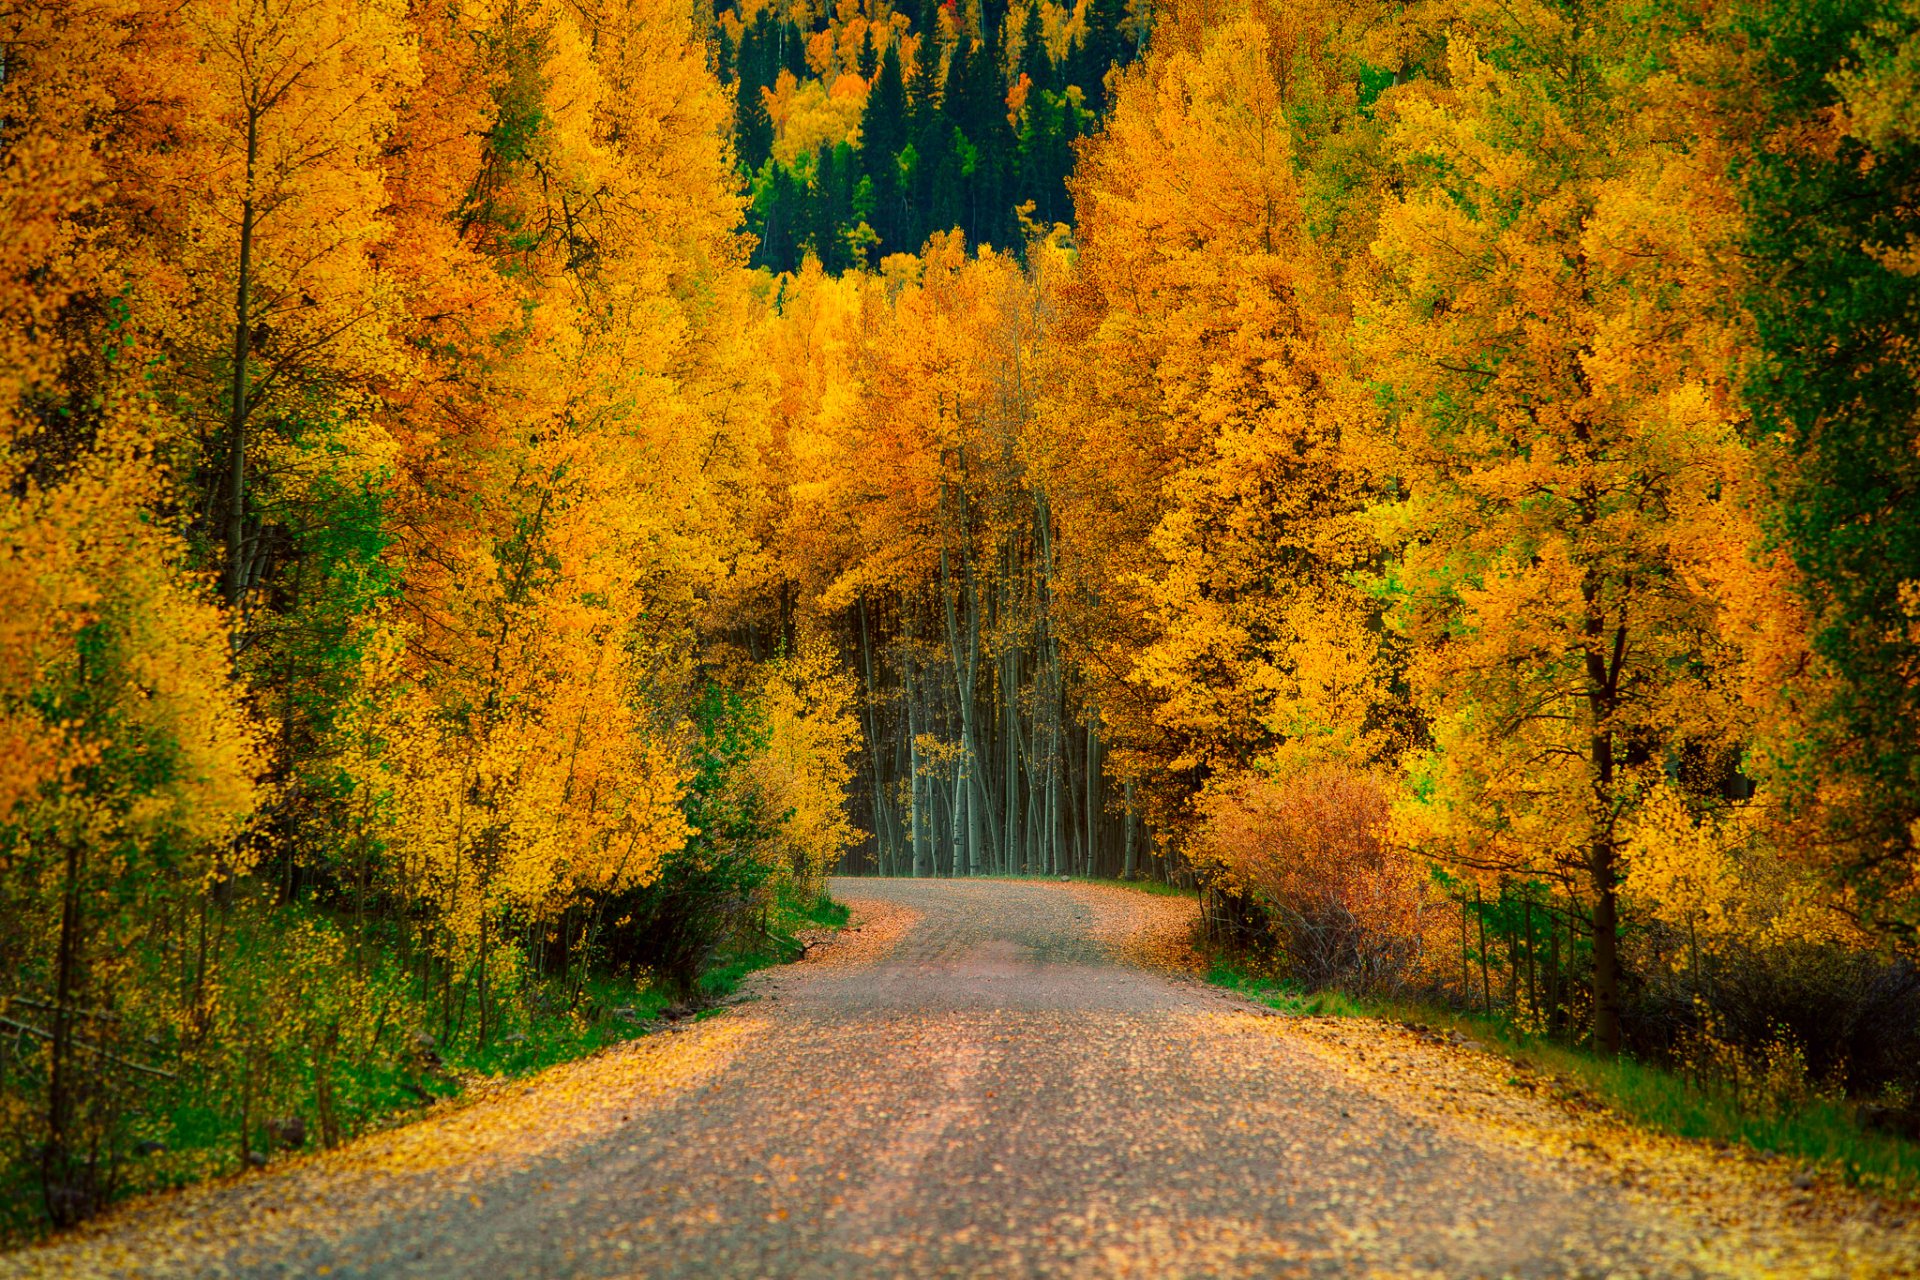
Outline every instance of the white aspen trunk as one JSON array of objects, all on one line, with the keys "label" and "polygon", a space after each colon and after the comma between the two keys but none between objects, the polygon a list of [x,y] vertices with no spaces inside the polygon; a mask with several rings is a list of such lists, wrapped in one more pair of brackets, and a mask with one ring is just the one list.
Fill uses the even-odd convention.
[{"label": "white aspen trunk", "polygon": [[[1041,829],[1038,838],[1044,850],[1044,861],[1049,875],[1061,873],[1065,868],[1065,855],[1061,787],[1064,768],[1063,685],[1057,641],[1051,629],[1051,586],[1052,552],[1050,508],[1044,491],[1034,493],[1036,539],[1039,553],[1036,588],[1037,631],[1040,642],[1038,660],[1045,673],[1035,675],[1035,717],[1038,722],[1044,714],[1046,725],[1046,752],[1036,754],[1035,766],[1044,771],[1045,802],[1041,807]],[[1036,722],[1036,741],[1040,733]]]},{"label": "white aspen trunk", "polygon": [[[957,708],[960,722],[961,752],[956,784],[984,800],[984,771],[977,766],[979,758],[975,731],[974,702],[979,650],[979,603],[976,584],[968,582],[969,599],[968,624],[964,641],[956,612],[949,554],[944,547],[941,553],[942,592]],[[967,838],[970,844],[978,844],[980,835],[975,797],[969,793],[967,805]],[[969,848],[966,864],[977,873],[979,859],[978,850]]]},{"label": "white aspen trunk", "polygon": [[928,855],[924,829],[925,824],[922,812],[922,783],[918,752],[918,726],[917,705],[913,688],[911,660],[910,656],[901,664],[908,712],[909,794],[909,822],[912,847],[912,874],[916,877],[924,877],[929,874]]},{"label": "white aspen trunk", "polygon": [[1018,838],[1019,799],[1020,795],[1018,749],[1018,684],[1019,674],[1017,652],[1010,644],[1002,664],[1002,728],[1004,827],[1002,843],[1003,857],[1002,874],[1014,873],[1019,869],[1015,864],[1020,857],[1021,845]]},{"label": "white aspen trunk", "polygon": [[1100,827],[1098,741],[1093,718],[1090,714],[1086,732],[1086,758],[1085,762],[1086,782],[1087,869],[1089,875],[1098,874],[1098,836]]},{"label": "white aspen trunk", "polygon": [[[890,780],[896,781],[903,776],[911,779],[910,764],[910,745],[907,734],[896,732],[893,739]],[[910,873],[912,852],[910,830],[897,831],[897,844],[894,863],[888,874],[899,875]],[[892,787],[889,787],[890,796],[897,796]]]},{"label": "white aspen trunk", "polygon": [[1025,819],[1023,837],[1024,869],[1033,872],[1044,872],[1044,848],[1041,835],[1043,829],[1041,813],[1044,791],[1038,769],[1040,725],[1036,714],[1022,739],[1023,753],[1022,763],[1025,780]]},{"label": "white aspen trunk", "polygon": [[[975,777],[969,776],[964,794],[967,840],[967,875],[977,877],[982,874],[982,837],[983,817],[978,799],[980,788]],[[978,761],[970,758],[966,762],[967,771],[971,775],[979,773]]]},{"label": "white aspen trunk", "polygon": [[876,862],[881,873],[885,874],[897,857],[898,831],[891,804],[886,794],[882,776],[876,683],[864,595],[857,602],[863,668],[867,694],[863,720],[867,735],[869,768],[876,843]]},{"label": "white aspen trunk", "polygon": [[950,853],[949,876],[957,878],[963,874],[965,866],[964,830],[962,806],[964,781],[957,766],[953,777],[948,802]]},{"label": "white aspen trunk", "polygon": [[1080,809],[1079,788],[1074,785],[1072,752],[1074,745],[1069,725],[1063,693],[1058,712],[1062,729],[1062,746],[1061,759],[1063,794],[1062,801],[1066,826],[1065,835],[1071,867],[1076,874],[1082,873],[1084,865],[1084,843]]},{"label": "white aspen trunk", "polygon": [[1050,838],[1053,846],[1052,863],[1056,874],[1065,874],[1071,872],[1071,850],[1068,841],[1065,786],[1066,776],[1064,753],[1064,739],[1057,725],[1054,735],[1056,746],[1049,779],[1051,822]]}]

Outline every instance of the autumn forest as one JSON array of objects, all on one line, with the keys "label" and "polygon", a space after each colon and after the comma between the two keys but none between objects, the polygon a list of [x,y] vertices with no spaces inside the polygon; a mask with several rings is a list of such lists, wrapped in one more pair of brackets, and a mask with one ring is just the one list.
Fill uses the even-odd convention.
[{"label": "autumn forest", "polygon": [[1913,0],[1162,0],[800,0],[0,0],[0,1228],[70,1227],[119,1198],[334,1145],[455,1088],[463,1072],[524,1071],[596,1048],[835,922],[827,875],[1126,879],[1198,893],[1208,949],[1297,990],[1433,1001],[1570,1045],[1790,1094],[1920,1117],[1920,5]]}]

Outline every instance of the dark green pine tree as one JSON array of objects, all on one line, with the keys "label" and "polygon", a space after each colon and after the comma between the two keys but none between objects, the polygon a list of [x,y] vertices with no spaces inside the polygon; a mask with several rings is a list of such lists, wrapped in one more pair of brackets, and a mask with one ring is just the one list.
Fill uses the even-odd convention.
[{"label": "dark green pine tree", "polygon": [[1027,76],[1031,85],[1031,95],[1056,89],[1054,68],[1050,52],[1046,47],[1040,0],[1030,0],[1024,12],[1021,37],[1020,72]]},{"label": "dark green pine tree", "polygon": [[834,272],[846,271],[857,264],[853,259],[847,235],[859,222],[855,206],[855,190],[860,177],[854,149],[844,142],[831,146],[822,145],[816,154],[808,243],[825,268]]},{"label": "dark green pine tree", "polygon": [[903,184],[907,189],[902,230],[904,249],[917,250],[931,233],[960,227],[963,219],[962,183],[969,165],[964,137],[960,137],[947,109],[945,87],[955,79],[950,60],[943,77],[939,72],[942,62],[951,58],[950,50],[930,38],[917,59],[917,70],[910,87],[909,130],[913,161]]},{"label": "dark green pine tree", "polygon": [[878,65],[878,55],[872,37],[872,29],[870,25],[863,33],[861,46],[857,59],[857,69],[860,76],[871,83]]},{"label": "dark green pine tree", "polygon": [[921,73],[928,73],[939,64],[940,57],[939,50],[943,40],[940,18],[941,11],[951,0],[919,0],[917,10],[911,14],[911,29],[922,39],[917,58],[918,67]]},{"label": "dark green pine tree", "polygon": [[779,67],[777,52],[778,35],[768,11],[763,9],[750,24],[743,27],[735,57],[736,75],[743,79],[750,79],[758,86],[771,86],[775,81]]},{"label": "dark green pine tree", "polygon": [[[783,16],[776,25],[777,37],[776,55],[778,66],[790,72],[798,79],[804,79],[812,72],[806,60],[807,34],[788,18]],[[774,83],[771,77],[768,83]]]},{"label": "dark green pine tree", "polygon": [[953,143],[959,170],[954,174],[956,215],[952,223],[934,223],[928,230],[945,230],[955,225],[965,232],[970,244],[976,243],[983,170],[990,161],[978,144],[979,127],[992,93],[991,76],[982,50],[976,49],[971,33],[962,28],[949,55],[945,84],[940,105],[950,131],[956,134]]},{"label": "dark green pine tree", "polygon": [[1126,0],[1087,0],[1085,15],[1086,29],[1082,40],[1067,57],[1067,81],[1081,89],[1089,111],[1097,118],[1105,117],[1107,103],[1105,77],[1110,67],[1127,65],[1135,49],[1123,30],[1127,15]]},{"label": "dark green pine tree", "polygon": [[873,205],[872,225],[880,240],[881,253],[906,252],[905,202],[908,194],[900,177],[900,158],[909,141],[909,102],[897,45],[890,41],[880,60],[878,75],[870,89],[862,118],[860,163],[871,184]]},{"label": "dark green pine tree", "polygon": [[983,30],[989,27],[996,32],[1002,33],[1001,45],[1004,50],[1005,43],[1004,34],[1007,30],[1012,10],[1010,0],[980,0]]},{"label": "dark green pine tree", "polygon": [[778,69],[774,56],[775,34],[766,11],[762,10],[751,25],[743,28],[733,59],[735,70],[735,111],[736,153],[744,169],[750,174],[758,173],[771,151],[774,130],[766,112],[761,90],[774,82]]},{"label": "dark green pine tree", "polygon": [[1072,143],[1079,134],[1079,113],[1062,94],[1036,93],[1029,98],[1019,142],[1020,168],[1018,192],[1021,201],[1032,200],[1035,207],[1030,217],[1042,227],[1072,220],[1072,203],[1066,184],[1074,163]]},{"label": "dark green pine tree", "polygon": [[723,84],[733,81],[736,73],[736,54],[735,43],[726,26],[716,24],[714,47],[713,45],[715,77]]},{"label": "dark green pine tree", "polygon": [[988,23],[984,6],[979,43],[969,51],[964,70],[964,104],[950,112],[971,147],[971,171],[965,182],[963,227],[971,245],[989,243],[1004,247],[1017,241],[1012,185],[1018,162],[1015,139],[1006,115],[1006,76],[1000,27]]},{"label": "dark green pine tree", "polygon": [[743,75],[737,82],[735,113],[736,151],[740,163],[748,173],[756,173],[769,157],[774,137],[773,124],[767,113],[760,86]]},{"label": "dark green pine tree", "polygon": [[797,180],[787,167],[775,161],[767,164],[755,186],[753,202],[749,216],[749,226],[757,238],[752,265],[768,268],[776,273],[796,271],[801,263],[805,234],[810,217],[808,188]]}]

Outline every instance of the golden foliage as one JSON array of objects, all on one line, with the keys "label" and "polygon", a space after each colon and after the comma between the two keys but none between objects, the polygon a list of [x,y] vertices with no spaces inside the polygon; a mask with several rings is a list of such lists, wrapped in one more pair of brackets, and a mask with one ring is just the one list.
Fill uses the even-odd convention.
[{"label": "golden foliage", "polygon": [[766,738],[748,767],[773,813],[782,817],[771,852],[781,872],[808,898],[824,892],[824,875],[861,836],[848,817],[846,803],[854,775],[860,728],[853,710],[855,682],[823,639],[807,639],[796,655],[773,659],[765,666],[756,705],[765,720]]},{"label": "golden foliage", "polygon": [[1300,157],[1288,115],[1312,89],[1277,75],[1276,51],[1299,31],[1251,16],[1228,17],[1165,41],[1125,80],[1104,135],[1086,152],[1075,180],[1081,256],[1058,288],[1064,314],[1046,415],[1057,456],[1049,473],[1073,567],[1100,605],[1083,619],[1080,639],[1101,679],[1098,699],[1143,782],[1202,777],[1291,752],[1369,761],[1395,748],[1394,734],[1376,715],[1389,673],[1372,620],[1374,609],[1350,578],[1376,551],[1360,515],[1369,481],[1347,450],[1370,412],[1346,374],[1338,324],[1345,302],[1334,270],[1305,222]]},{"label": "golden foliage", "polygon": [[[5,1070],[10,1143],[44,1151],[45,1202],[58,1222],[86,1215],[110,1192],[139,1087],[191,1077],[238,1132],[226,1158],[247,1160],[270,1108],[316,1105],[328,1141],[367,1116],[328,1091],[396,1050],[394,1009],[441,1003],[444,1033],[489,1039],[540,935],[586,947],[579,911],[648,882],[683,841],[702,630],[724,620],[728,593],[761,581],[765,375],[751,345],[760,312],[743,271],[727,97],[708,71],[706,35],[688,10],[656,0],[470,7],[363,0],[193,0],[176,6],[38,0],[7,14],[0,205],[12,228],[0,253],[0,586],[1,904],[22,927],[2,945],[4,1012],[27,1039]],[[851,834],[828,801],[846,768],[841,696],[815,665],[770,686],[799,826],[795,854],[813,876]],[[421,990],[389,985],[401,954]]]}]

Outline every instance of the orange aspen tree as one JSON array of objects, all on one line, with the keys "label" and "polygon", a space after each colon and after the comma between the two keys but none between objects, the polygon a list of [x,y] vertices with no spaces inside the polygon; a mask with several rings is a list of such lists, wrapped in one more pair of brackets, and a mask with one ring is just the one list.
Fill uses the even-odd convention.
[{"label": "orange aspen tree", "polygon": [[[686,834],[680,815],[682,710],[691,675],[699,592],[740,556],[737,503],[714,479],[736,477],[755,460],[749,414],[709,411],[739,360],[692,352],[741,311],[727,300],[737,206],[726,167],[725,110],[690,19],[671,6],[634,4],[587,11],[535,6],[492,14],[494,119],[464,211],[466,244],[436,245],[425,227],[413,252],[474,257],[496,277],[485,289],[449,281],[413,307],[447,342],[440,387],[402,434],[395,505],[404,533],[396,554],[407,580],[406,608],[392,619],[397,644],[362,720],[368,783],[393,795],[386,817],[397,891],[431,905],[449,980],[471,974],[483,1037],[489,1026],[500,926],[508,912],[549,919],[581,893],[644,883]],[[437,117],[407,122],[421,149],[411,160],[431,180]]]},{"label": "orange aspen tree", "polygon": [[919,258],[890,257],[881,275],[829,279],[812,267],[793,279],[775,333],[783,345],[782,444],[796,474],[780,541],[804,608],[843,637],[862,674],[870,811],[881,867],[967,874],[1083,869],[1119,851],[1125,820],[1115,813],[1097,717],[1080,699],[1054,629],[1053,516],[1034,469],[1036,368],[1045,315],[1033,278],[1012,256],[985,251],[970,259],[957,236],[935,236]]},{"label": "orange aspen tree", "polygon": [[[369,251],[385,233],[380,148],[393,127],[393,105],[419,77],[415,52],[397,7],[378,0],[195,0],[178,16],[201,70],[199,92],[187,106],[188,160],[163,174],[185,211],[179,261],[192,285],[174,328],[186,374],[207,380],[196,398],[207,407],[203,465],[221,480],[207,488],[222,561],[222,595],[244,629],[248,594],[264,574],[275,497],[297,500],[302,485],[319,466],[313,436],[333,434],[355,452],[372,451],[362,468],[379,470],[382,445],[349,398],[338,397],[342,382],[366,385],[389,359],[391,288],[377,277]],[[250,488],[255,471],[274,478],[287,493],[256,503]],[[328,433],[328,418],[349,420]]]}]

